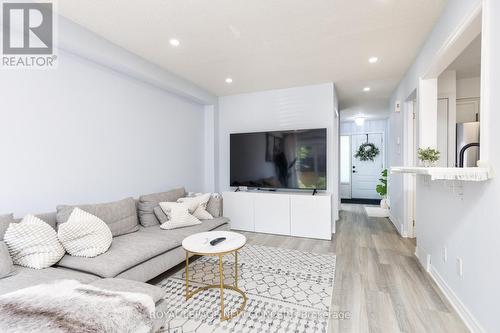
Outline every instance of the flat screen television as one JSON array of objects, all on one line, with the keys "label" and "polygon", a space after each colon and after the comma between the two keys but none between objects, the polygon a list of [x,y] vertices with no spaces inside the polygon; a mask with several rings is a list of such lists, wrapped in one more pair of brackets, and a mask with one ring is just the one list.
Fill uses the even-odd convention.
[{"label": "flat screen television", "polygon": [[326,190],[327,178],[327,129],[316,129],[296,130],[230,134],[230,186],[245,186],[255,188],[282,189],[309,189]]}]

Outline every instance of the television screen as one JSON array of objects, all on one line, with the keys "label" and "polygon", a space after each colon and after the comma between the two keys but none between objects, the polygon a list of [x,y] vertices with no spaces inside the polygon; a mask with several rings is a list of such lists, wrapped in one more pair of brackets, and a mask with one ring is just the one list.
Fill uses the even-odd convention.
[{"label": "television screen", "polygon": [[230,134],[230,185],[263,188],[311,189],[326,190],[327,172],[327,129],[310,129],[306,130],[279,131],[267,132]]}]

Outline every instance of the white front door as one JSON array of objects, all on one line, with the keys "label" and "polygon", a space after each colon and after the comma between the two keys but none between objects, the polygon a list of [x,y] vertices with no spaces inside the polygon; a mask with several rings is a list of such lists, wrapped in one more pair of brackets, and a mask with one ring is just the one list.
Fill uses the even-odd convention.
[{"label": "white front door", "polygon": [[[380,197],[376,191],[376,187],[379,183],[379,179],[384,166],[383,163],[383,135],[379,133],[374,134],[368,134],[352,135],[351,139],[352,145],[352,198],[362,199],[380,199]],[[372,143],[379,149],[379,154],[374,159],[374,161],[362,161],[354,156],[362,144],[367,142]]]}]

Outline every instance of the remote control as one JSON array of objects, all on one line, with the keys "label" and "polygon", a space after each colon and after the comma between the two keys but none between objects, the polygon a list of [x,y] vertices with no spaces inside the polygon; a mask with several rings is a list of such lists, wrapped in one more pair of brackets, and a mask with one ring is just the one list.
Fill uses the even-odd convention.
[{"label": "remote control", "polygon": [[226,240],[226,237],[219,237],[221,238],[212,239],[214,240],[210,241],[210,243],[213,247],[214,246],[223,241]]}]

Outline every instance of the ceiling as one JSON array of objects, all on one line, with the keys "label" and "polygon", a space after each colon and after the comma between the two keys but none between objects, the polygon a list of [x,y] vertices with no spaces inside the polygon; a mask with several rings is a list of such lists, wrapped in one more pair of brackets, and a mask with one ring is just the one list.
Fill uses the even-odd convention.
[{"label": "ceiling", "polygon": [[360,117],[370,120],[384,119],[388,118],[389,113],[389,109],[388,102],[387,98],[380,98],[378,99],[363,100],[357,101],[353,101],[352,104],[344,104],[341,111],[340,116],[341,123],[342,122],[354,121],[355,118]]},{"label": "ceiling", "polygon": [[481,34],[475,38],[467,47],[447,69],[448,70],[455,70],[457,79],[480,77],[481,71]]},{"label": "ceiling", "polygon": [[[329,82],[335,82],[342,105],[368,104],[372,101],[387,100],[399,81],[412,63],[419,49],[441,12],[446,0],[232,0],[150,0],[142,2],[127,0],[65,0],[58,3],[58,12],[112,42],[180,76],[217,95],[224,95]],[[181,46],[173,47],[168,43],[171,38],[179,39]],[[370,65],[367,59],[376,55],[380,61]],[[366,85],[372,87],[369,93],[361,91]],[[225,82],[226,76],[233,79],[232,85]]]}]

